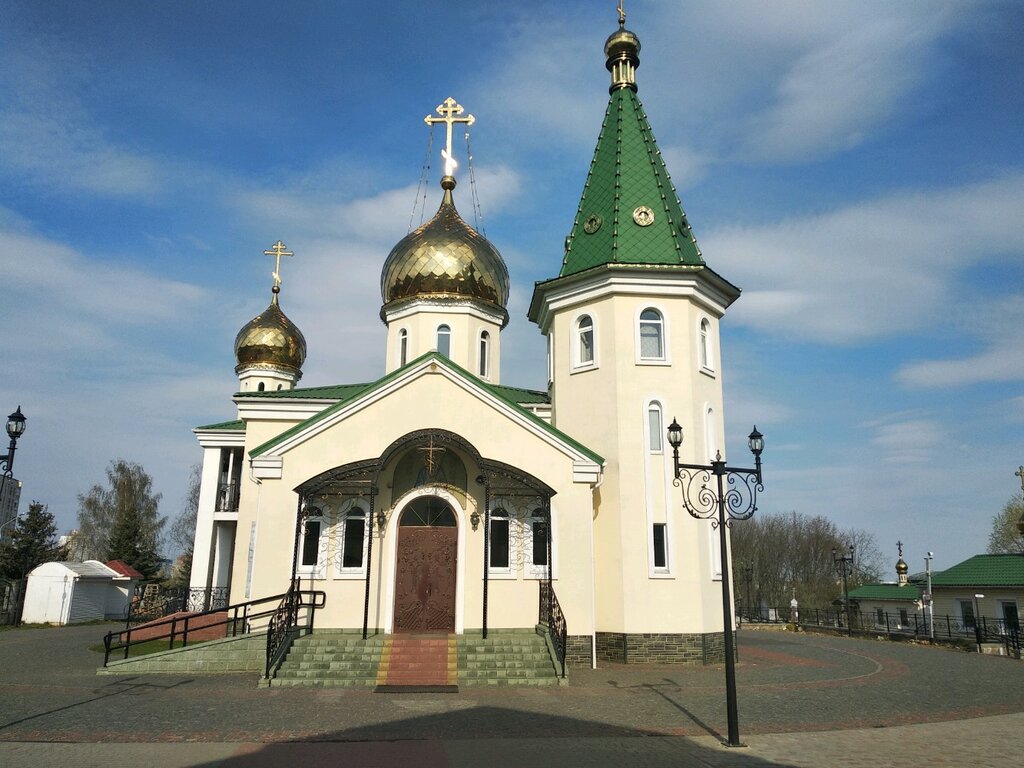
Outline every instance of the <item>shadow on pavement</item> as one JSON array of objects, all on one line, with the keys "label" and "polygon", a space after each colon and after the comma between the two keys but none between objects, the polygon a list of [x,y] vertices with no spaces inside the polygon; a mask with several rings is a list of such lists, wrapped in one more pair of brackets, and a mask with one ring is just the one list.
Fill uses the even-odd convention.
[{"label": "shadow on pavement", "polygon": [[[498,707],[474,707],[419,716],[328,733],[310,739],[246,746],[226,759],[198,764],[194,768],[260,768],[287,765],[315,768],[322,765],[368,768],[402,765],[429,768],[444,766],[485,766],[489,768],[510,768],[530,765],[590,768],[609,766],[685,766],[778,768],[787,764],[768,761],[737,749],[699,744],[692,739],[571,717],[551,716]],[[507,736],[496,737],[491,734],[508,732]]]},{"label": "shadow on pavement", "polygon": [[120,679],[98,688],[94,691],[97,695],[17,719],[0,723],[0,731],[21,724],[25,723],[54,714],[75,709],[79,707],[116,696],[125,695],[133,695],[145,692],[169,690],[192,682],[192,680],[183,680],[172,682],[155,682],[151,675],[149,678],[132,677]]}]

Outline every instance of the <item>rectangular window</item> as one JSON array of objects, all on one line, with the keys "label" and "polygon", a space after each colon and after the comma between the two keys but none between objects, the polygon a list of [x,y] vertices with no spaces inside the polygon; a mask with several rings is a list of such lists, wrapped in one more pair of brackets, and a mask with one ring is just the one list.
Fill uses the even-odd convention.
[{"label": "rectangular window", "polygon": [[900,618],[900,622],[902,626],[906,626],[909,622],[909,618],[907,609],[902,609],[902,607],[899,611]]},{"label": "rectangular window", "polygon": [[1015,601],[1003,601],[1001,605],[1005,630],[1011,632],[1020,632],[1020,627],[1018,609]]},{"label": "rectangular window", "polygon": [[490,531],[490,569],[508,569],[510,565],[510,556],[509,537],[510,529],[508,517],[496,518],[492,517]]},{"label": "rectangular window", "polygon": [[967,629],[973,630],[975,626],[975,617],[973,603],[971,600],[960,600],[959,604],[963,627]]},{"label": "rectangular window", "polygon": [[884,625],[886,622],[886,618],[882,608],[876,608],[876,624],[880,626]]},{"label": "rectangular window", "polygon": [[660,408],[656,405],[651,405],[648,410],[649,430],[649,450],[653,453],[661,453],[663,449],[663,435],[662,416]]},{"label": "rectangular window", "polygon": [[342,561],[342,568],[363,568],[363,550],[365,531],[365,517],[348,517],[345,522]]},{"label": "rectangular window", "polygon": [[309,520],[306,524],[303,540],[302,549],[301,565],[306,566],[315,566],[318,564],[321,523],[319,520]]},{"label": "rectangular window", "polygon": [[532,522],[532,564],[535,566],[546,566],[548,563],[548,530],[547,521],[535,518]]},{"label": "rectangular window", "polygon": [[662,523],[657,523],[653,525],[653,543],[654,565],[655,569],[667,569],[667,563],[666,524]]},{"label": "rectangular window", "polygon": [[640,328],[641,352],[641,359],[647,359],[660,360],[664,358],[664,353],[662,343],[661,328],[660,324],[641,323]]}]

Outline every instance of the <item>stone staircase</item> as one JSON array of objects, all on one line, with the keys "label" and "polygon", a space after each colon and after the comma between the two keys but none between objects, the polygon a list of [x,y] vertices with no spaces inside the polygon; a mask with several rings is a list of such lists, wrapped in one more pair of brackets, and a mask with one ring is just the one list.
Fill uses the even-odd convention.
[{"label": "stone staircase", "polygon": [[271,684],[273,686],[368,687],[376,686],[381,654],[390,635],[372,635],[364,641],[360,632],[348,631],[315,630],[312,634],[307,634],[296,639]]},{"label": "stone staircase", "polygon": [[469,632],[457,638],[459,686],[546,686],[563,684],[557,674],[545,639],[533,629],[518,630],[492,630],[485,641],[480,632]]},{"label": "stone staircase", "polygon": [[544,686],[565,684],[556,674],[545,638],[530,629],[515,630],[492,630],[485,641],[479,630],[461,635],[372,635],[364,641],[358,631],[318,630],[296,639],[276,676],[271,682],[271,686],[374,687],[384,692],[421,691],[456,691],[460,687],[491,686]]}]

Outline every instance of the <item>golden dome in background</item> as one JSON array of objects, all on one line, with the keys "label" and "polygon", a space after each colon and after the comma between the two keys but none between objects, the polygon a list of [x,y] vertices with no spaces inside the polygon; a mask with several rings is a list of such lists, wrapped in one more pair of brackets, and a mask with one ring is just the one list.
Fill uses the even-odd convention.
[{"label": "golden dome in background", "polygon": [[300,330],[281,310],[278,303],[279,288],[275,285],[273,289],[273,298],[269,307],[240,329],[235,339],[236,373],[241,373],[242,369],[256,367],[287,370],[301,376],[301,368],[306,356],[306,342]]},{"label": "golden dome in background", "polygon": [[441,182],[444,194],[440,208],[432,219],[407,235],[392,249],[383,266],[381,277],[381,291],[384,304],[420,297],[479,300],[505,312],[509,294],[509,277],[507,268],[500,254],[492,244],[464,221],[455,208],[452,195],[455,179],[446,175]]}]

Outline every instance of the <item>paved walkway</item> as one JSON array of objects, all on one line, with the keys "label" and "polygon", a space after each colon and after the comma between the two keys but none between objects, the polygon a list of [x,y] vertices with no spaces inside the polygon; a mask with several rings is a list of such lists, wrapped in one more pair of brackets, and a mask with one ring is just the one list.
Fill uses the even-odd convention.
[{"label": "paved walkway", "polygon": [[96,677],[101,656],[89,650],[106,628],[92,627],[0,631],[0,763],[7,768],[73,763],[77,766],[199,766],[252,767],[288,764],[308,766],[519,766],[529,764],[572,766],[861,766],[1020,765],[1024,748],[1024,663],[921,646],[811,635],[743,630],[739,635],[738,685],[741,735],[748,747],[734,750],[719,745],[725,724],[722,668],[604,665],[596,670],[573,670],[568,688],[508,690],[466,689],[457,694],[384,695],[335,689],[256,689],[253,675]]}]

